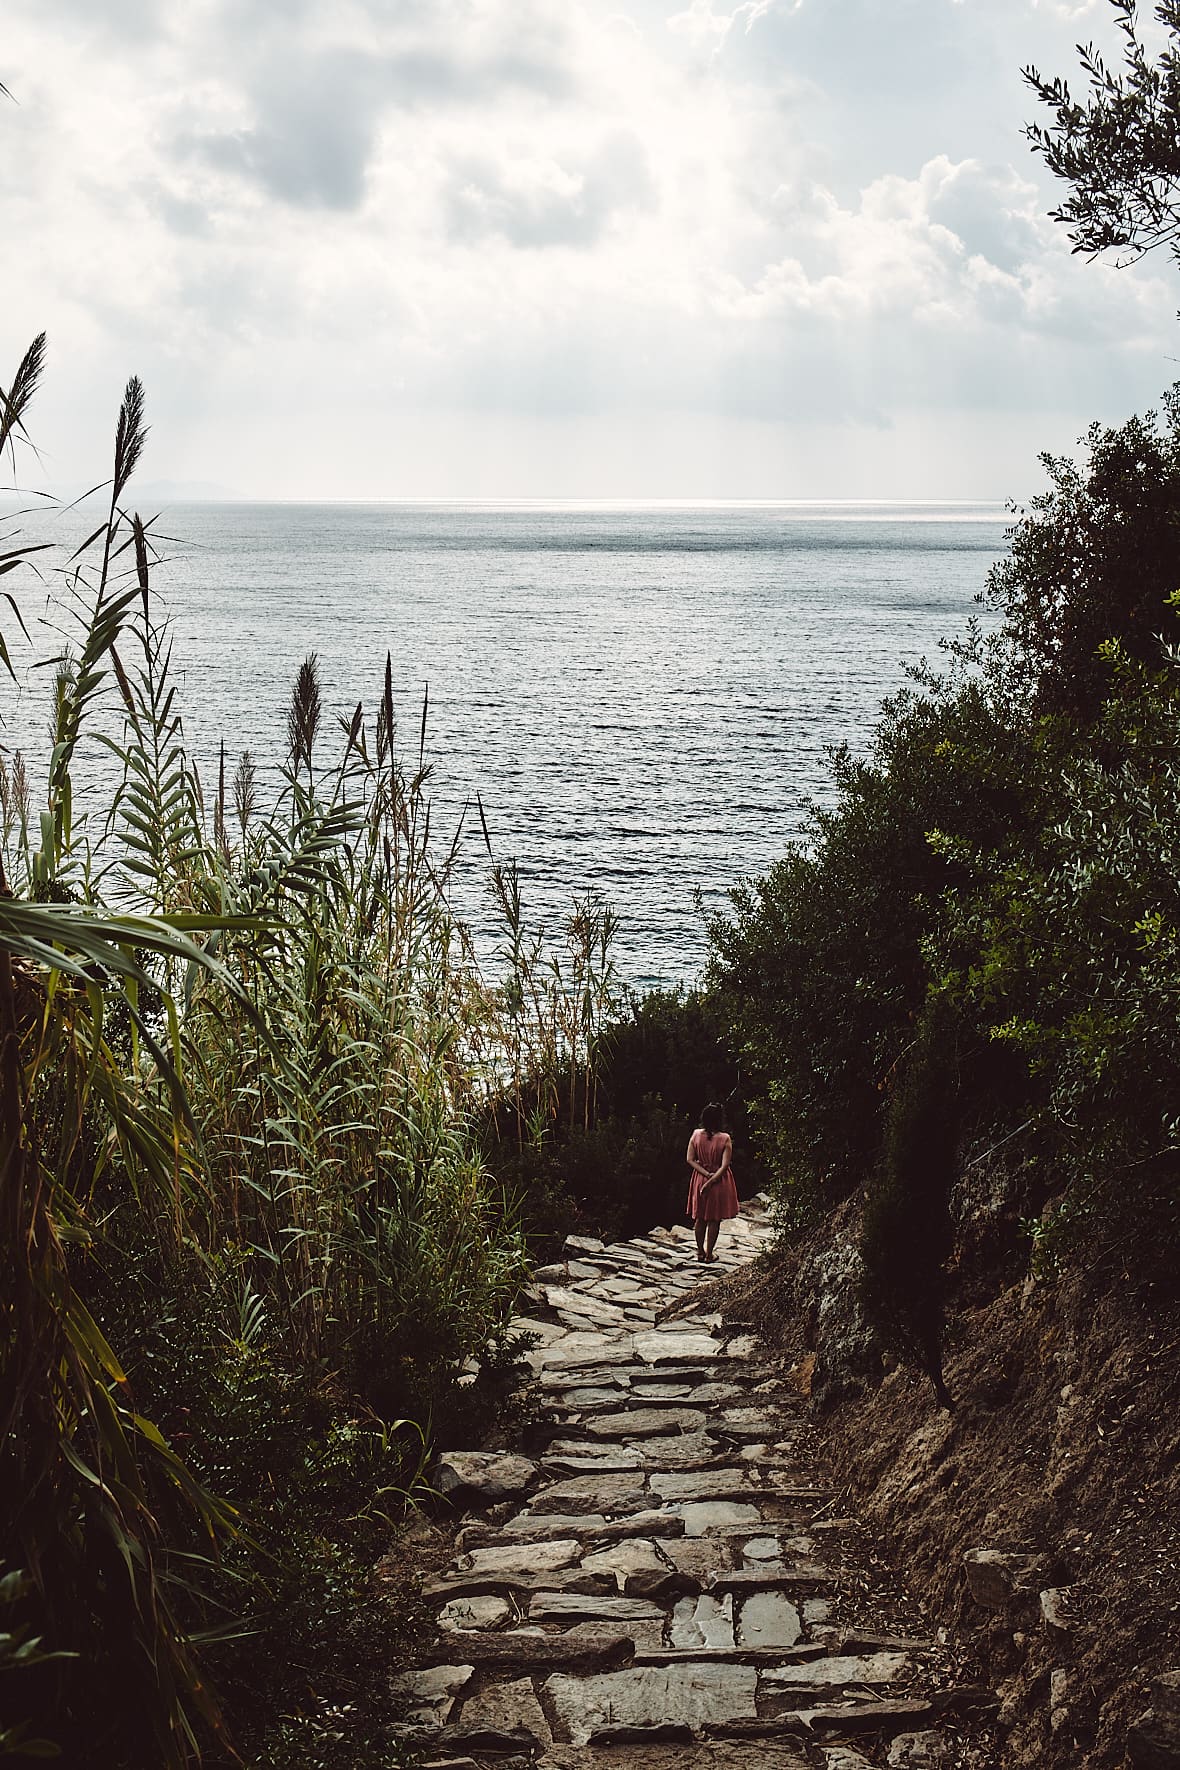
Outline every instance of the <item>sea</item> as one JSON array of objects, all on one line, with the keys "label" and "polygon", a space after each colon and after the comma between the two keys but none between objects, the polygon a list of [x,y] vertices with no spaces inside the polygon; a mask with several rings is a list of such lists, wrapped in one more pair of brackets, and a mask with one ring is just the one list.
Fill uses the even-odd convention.
[{"label": "sea", "polygon": [[[706,916],[727,909],[733,887],[764,872],[808,831],[809,806],[832,802],[830,749],[868,746],[883,698],[902,688],[920,659],[938,665],[940,639],[963,632],[993,564],[1005,551],[1006,510],[1000,504],[694,504],[238,503],[171,505],[156,518],[155,592],[173,622],[173,664],[188,743],[208,787],[223,739],[231,767],[249,748],[265,783],[277,784],[286,749],[286,710],[298,664],[316,654],[327,718],[318,754],[326,761],[357,701],[375,712],[389,653],[402,751],[415,765],[424,715],[434,835],[442,846],[462,827],[452,900],[492,964],[499,935],[488,886],[488,855],[475,806],[478,795],[496,860],[518,864],[526,921],[559,951],[575,899],[598,893],[616,913],[615,960],[621,982],[634,990],[692,984],[707,958]],[[31,633],[26,647],[5,610],[0,627],[11,643],[20,687],[0,683],[0,746],[23,749],[44,773],[47,672],[28,667],[59,643],[61,568],[90,523],[77,511],[2,522],[0,534],[49,541],[41,578],[6,576]]]}]

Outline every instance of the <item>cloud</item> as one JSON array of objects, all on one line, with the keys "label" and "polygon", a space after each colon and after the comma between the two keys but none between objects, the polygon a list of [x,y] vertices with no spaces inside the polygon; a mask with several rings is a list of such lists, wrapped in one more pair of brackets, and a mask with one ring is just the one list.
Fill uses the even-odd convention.
[{"label": "cloud", "polygon": [[656,193],[643,146],[633,133],[619,132],[610,135],[575,164],[523,152],[499,156],[494,160],[457,162],[444,198],[451,238],[467,243],[495,233],[517,247],[590,246],[599,238],[614,214],[653,208]]},{"label": "cloud", "polygon": [[[1168,378],[1176,298],[1162,264],[1124,276],[1075,260],[1046,213],[1053,196],[1021,141],[1020,59],[1068,69],[1075,27],[1030,0],[626,0],[615,12],[580,0],[263,0],[158,0],[155,31],[104,45],[96,29],[53,30],[79,0],[18,0],[5,51],[22,104],[0,107],[0,227],[22,243],[22,276],[5,294],[18,343],[49,325],[62,431],[81,458],[106,441],[113,398],[133,368],[149,382],[156,445],[191,452],[154,463],[157,475],[245,481],[266,454],[269,487],[308,482],[307,431],[349,438],[314,461],[336,491],[386,457],[392,431],[439,437],[439,491],[485,476],[468,435],[583,423],[588,436],[656,434],[664,426],[784,426],[800,439],[819,424],[886,436],[902,412],[971,425],[985,414],[1068,411],[1075,432],[1100,400],[1115,414]],[[217,423],[244,468],[191,455],[213,447]],[[111,20],[134,21],[134,0],[112,0]]]}]

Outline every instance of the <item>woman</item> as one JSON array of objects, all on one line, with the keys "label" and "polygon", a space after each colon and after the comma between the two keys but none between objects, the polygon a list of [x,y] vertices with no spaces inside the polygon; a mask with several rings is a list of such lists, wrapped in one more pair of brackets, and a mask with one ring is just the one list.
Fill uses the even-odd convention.
[{"label": "woman", "polygon": [[690,1169],[687,1211],[693,1221],[698,1259],[703,1262],[713,1261],[721,1221],[739,1215],[740,1206],[732,1169],[732,1143],[729,1134],[723,1130],[723,1107],[712,1102],[703,1109],[701,1126],[694,1130],[688,1146],[687,1159]]}]

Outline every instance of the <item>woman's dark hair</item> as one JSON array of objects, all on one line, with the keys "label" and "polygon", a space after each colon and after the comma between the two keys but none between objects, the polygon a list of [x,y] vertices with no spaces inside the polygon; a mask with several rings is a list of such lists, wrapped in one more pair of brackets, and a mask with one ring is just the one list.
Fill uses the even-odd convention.
[{"label": "woman's dark hair", "polygon": [[724,1108],[720,1103],[712,1102],[704,1107],[701,1116],[701,1124],[707,1135],[714,1136],[722,1129],[724,1122]]}]

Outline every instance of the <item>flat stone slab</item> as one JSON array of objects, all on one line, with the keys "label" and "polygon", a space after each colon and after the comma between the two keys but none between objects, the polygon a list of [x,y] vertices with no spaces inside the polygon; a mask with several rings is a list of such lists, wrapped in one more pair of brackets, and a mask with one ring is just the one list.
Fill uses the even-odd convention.
[{"label": "flat stone slab", "polygon": [[[646,1461],[642,1453],[622,1447],[578,1445],[576,1454],[548,1454],[540,1460],[544,1474],[563,1477],[583,1474],[602,1475],[641,1471],[646,1467]],[[588,1454],[597,1451],[601,1454]]]},{"label": "flat stone slab", "polygon": [[762,1563],[779,1560],[781,1552],[781,1539],[775,1536],[749,1538],[742,1546],[743,1560],[747,1563]]},{"label": "flat stone slab", "polygon": [[[391,1689],[395,1698],[406,1705],[406,1719],[440,1727],[448,1720],[457,1698],[474,1674],[474,1665],[445,1663],[397,1675],[391,1680]],[[454,1641],[449,1645],[453,1653]]]},{"label": "flat stone slab", "polygon": [[647,1466],[652,1469],[663,1468],[684,1470],[695,1465],[706,1467],[716,1461],[717,1446],[705,1431],[696,1431],[673,1436],[661,1436],[643,1439],[637,1449]]},{"label": "flat stone slab", "polygon": [[661,1549],[665,1557],[677,1570],[694,1577],[703,1585],[708,1584],[716,1585],[719,1576],[731,1570],[731,1546],[728,1540],[721,1538],[689,1538],[685,1537],[662,1542]]},{"label": "flat stone slab", "polygon": [[598,1366],[631,1365],[634,1361],[633,1335],[629,1332],[611,1336],[606,1333],[574,1333],[557,1329],[558,1338],[553,1344],[535,1349],[528,1355],[529,1361],[549,1371]]},{"label": "flat stone slab", "polygon": [[489,1546],[495,1541],[510,1539],[564,1540],[576,1534],[581,1540],[606,1527],[606,1516],[599,1514],[540,1514],[522,1513],[498,1527],[480,1526],[465,1527],[459,1539],[463,1547]]},{"label": "flat stone slab", "polygon": [[929,1725],[938,1717],[933,1703],[920,1700],[908,1701],[883,1700],[874,1702],[827,1704],[778,1716],[778,1726],[786,1725],[796,1719],[809,1733],[854,1733],[897,1732]]},{"label": "flat stone slab", "polygon": [[530,1546],[527,1551],[515,1544],[476,1549],[458,1557],[458,1571],[484,1574],[517,1573],[532,1577],[542,1572],[571,1567],[580,1557],[582,1545],[577,1539],[567,1538]]},{"label": "flat stone slab", "polygon": [[439,1576],[424,1584],[423,1597],[451,1601],[456,1599],[503,1592],[528,1593],[535,1591],[555,1591],[586,1595],[611,1592],[612,1586],[607,1576],[583,1571],[577,1567],[558,1571],[477,1573],[473,1572],[460,1572]]},{"label": "flat stone slab", "polygon": [[696,1730],[706,1721],[733,1719],[754,1714],[758,1674],[754,1667],[690,1663],[664,1667],[639,1667],[582,1679],[556,1674],[547,1679],[545,1689],[561,1729],[574,1745],[586,1745],[597,1730],[610,1726],[654,1726],[669,1723]]},{"label": "flat stone slab", "polygon": [[671,1647],[683,1650],[700,1647],[715,1648],[731,1648],[735,1645],[732,1598],[728,1594],[719,1598],[710,1593],[682,1599],[674,1608],[669,1627],[669,1643]]},{"label": "flat stone slab", "polygon": [[494,1629],[513,1619],[513,1609],[506,1599],[494,1594],[475,1594],[465,1597],[453,1599],[444,1606],[437,1619],[440,1629],[453,1632]]},{"label": "flat stone slab", "polygon": [[529,1621],[570,1619],[604,1623],[625,1623],[633,1621],[663,1621],[663,1612],[656,1604],[633,1598],[612,1596],[594,1597],[546,1592],[534,1594],[529,1606]]},{"label": "flat stone slab", "polygon": [[656,1329],[650,1332],[642,1332],[634,1335],[634,1353],[645,1363],[651,1365],[675,1364],[696,1359],[711,1362],[716,1358],[720,1349],[718,1341],[708,1334],[675,1332]]},{"label": "flat stone slab", "polygon": [[540,1746],[546,1747],[552,1743],[552,1735],[530,1679],[522,1678],[511,1682],[491,1684],[464,1702],[459,1724],[464,1731],[526,1732]]},{"label": "flat stone slab", "polygon": [[651,1490],[668,1503],[683,1501],[692,1502],[715,1499],[745,1501],[760,1491],[754,1472],[743,1468],[724,1467],[684,1473],[673,1471],[653,1473],[650,1480]]},{"label": "flat stone slab", "polygon": [[684,1521],[684,1534],[689,1537],[700,1537],[720,1528],[728,1526],[748,1525],[755,1531],[762,1526],[762,1514],[757,1505],[725,1500],[709,1500],[682,1504],[681,1509]]},{"label": "flat stone slab", "polygon": [[553,1405],[563,1411],[580,1411],[603,1407],[617,1407],[627,1398],[627,1391],[618,1386],[602,1386],[590,1388],[580,1387],[559,1390],[554,1394]]},{"label": "flat stone slab", "polygon": [[454,1656],[457,1645],[461,1643],[463,1654],[482,1668],[507,1668],[544,1672],[567,1668],[596,1673],[623,1665],[632,1659],[636,1646],[634,1630],[642,1625],[634,1625],[629,1629],[622,1626],[583,1627],[558,1634],[537,1628],[445,1637],[426,1656],[440,1660],[447,1655]]},{"label": "flat stone slab", "polygon": [[529,1515],[550,1514],[575,1514],[597,1512],[632,1511],[651,1506],[651,1497],[644,1489],[645,1476],[641,1470],[617,1473],[596,1472],[590,1476],[577,1476],[554,1483],[536,1493],[529,1502]]},{"label": "flat stone slab", "polygon": [[614,1578],[620,1591],[625,1590],[628,1577],[640,1572],[665,1574],[670,1570],[651,1539],[634,1538],[582,1556],[581,1568],[584,1572],[606,1574]]},{"label": "flat stone slab", "polygon": [[736,1638],[739,1645],[750,1647],[790,1648],[801,1640],[803,1628],[799,1610],[779,1592],[759,1592],[749,1596],[740,1606]]},{"label": "flat stone slab", "polygon": [[865,1656],[835,1656],[818,1659],[805,1664],[763,1669],[761,1674],[762,1686],[767,1693],[791,1694],[800,1691],[856,1685],[879,1686],[896,1682],[910,1670],[911,1663],[907,1655],[899,1653],[879,1653]]},{"label": "flat stone slab", "polygon": [[494,1503],[524,1494],[539,1475],[538,1465],[528,1458],[508,1452],[450,1451],[441,1454],[435,1461],[433,1484],[444,1494],[471,1493],[484,1503]]},{"label": "flat stone slab", "polygon": [[747,1596],[759,1592],[791,1590],[807,1592],[830,1589],[833,1577],[828,1569],[811,1564],[787,1567],[763,1563],[753,1567],[719,1572],[712,1582],[713,1589],[732,1591],[736,1594]]},{"label": "flat stone slab", "polygon": [[665,1410],[653,1408],[649,1409],[635,1409],[607,1414],[595,1414],[585,1420],[583,1429],[588,1433],[599,1438],[616,1439],[626,1442],[651,1436],[704,1429],[706,1417],[701,1411],[687,1408]]}]

